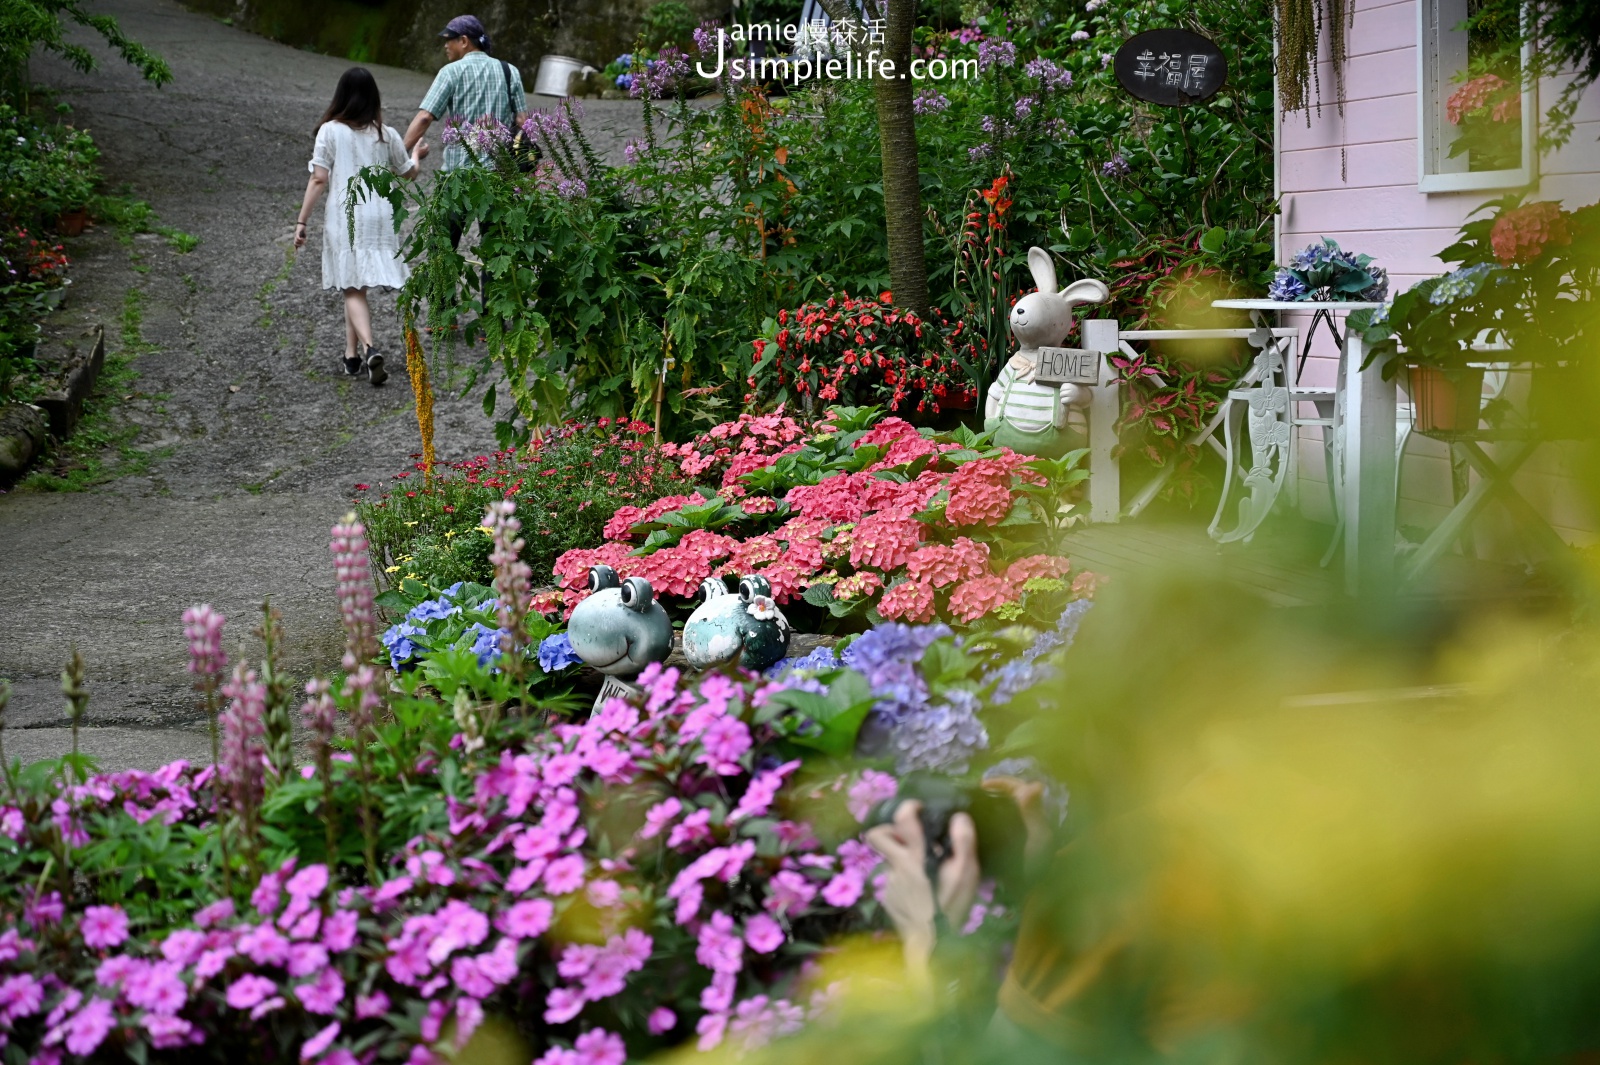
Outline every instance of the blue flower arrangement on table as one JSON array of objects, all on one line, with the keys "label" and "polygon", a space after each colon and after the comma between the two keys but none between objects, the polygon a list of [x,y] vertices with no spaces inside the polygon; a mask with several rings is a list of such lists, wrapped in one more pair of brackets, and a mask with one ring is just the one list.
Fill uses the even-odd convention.
[{"label": "blue flower arrangement on table", "polygon": [[1386,269],[1372,265],[1373,257],[1343,250],[1331,239],[1323,237],[1320,242],[1309,245],[1293,256],[1288,265],[1279,269],[1269,287],[1268,296],[1274,300],[1289,302],[1317,301],[1322,302],[1342,301],[1381,302],[1387,297],[1388,281]]}]

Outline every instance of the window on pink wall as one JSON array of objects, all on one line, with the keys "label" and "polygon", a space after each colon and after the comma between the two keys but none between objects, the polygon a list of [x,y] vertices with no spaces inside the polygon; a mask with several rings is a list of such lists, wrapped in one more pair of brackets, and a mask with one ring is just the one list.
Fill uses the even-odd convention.
[{"label": "window on pink wall", "polygon": [[1415,0],[1419,13],[1419,189],[1425,193],[1509,189],[1530,185],[1536,178],[1537,102],[1533,92],[1521,92],[1521,67],[1529,57],[1504,59],[1494,27],[1480,27],[1469,33],[1464,24],[1473,10],[1473,0]]}]

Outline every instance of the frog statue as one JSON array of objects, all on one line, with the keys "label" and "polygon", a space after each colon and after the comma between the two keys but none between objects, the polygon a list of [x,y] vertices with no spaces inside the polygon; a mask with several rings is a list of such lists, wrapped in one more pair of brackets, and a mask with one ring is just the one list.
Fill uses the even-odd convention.
[{"label": "frog statue", "polygon": [[1010,328],[1019,346],[988,390],[984,427],[994,433],[993,443],[1024,454],[1055,458],[1086,443],[1082,410],[1092,399],[1087,388],[1073,384],[1049,385],[1034,382],[1041,347],[1061,346],[1073,324],[1072,308],[1079,303],[1103,302],[1109,298],[1108,286],[1097,280],[1079,280],[1060,292],[1056,288],[1056,269],[1048,251],[1034,246],[1028,253],[1029,266],[1039,291],[1022,296],[1010,312]]},{"label": "frog statue", "polygon": [[673,630],[670,618],[656,600],[650,583],[642,577],[631,577],[619,583],[617,573],[610,566],[596,565],[590,569],[589,587],[592,593],[573,610],[568,622],[568,635],[575,653],[587,664],[606,675],[631,679],[651,663],[665,660],[672,649]]},{"label": "frog statue", "polygon": [[770,584],[765,577],[750,575],[740,581],[738,594],[730,593],[720,577],[711,577],[700,584],[704,601],[687,620],[683,632],[683,652],[691,667],[702,670],[737,660],[744,669],[758,671],[778,661],[786,654],[791,634],[790,624],[772,598]]}]

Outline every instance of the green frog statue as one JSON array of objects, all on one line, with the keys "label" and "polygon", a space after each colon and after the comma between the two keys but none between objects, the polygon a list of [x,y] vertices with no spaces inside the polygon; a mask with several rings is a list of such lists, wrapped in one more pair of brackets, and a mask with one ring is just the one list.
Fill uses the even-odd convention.
[{"label": "green frog statue", "polygon": [[1058,293],[1055,266],[1048,252],[1035,246],[1028,253],[1029,266],[1039,291],[1022,296],[1011,311],[1009,323],[1019,347],[987,391],[984,428],[994,433],[993,443],[1023,454],[1055,458],[1086,444],[1084,409],[1092,399],[1087,388],[1075,384],[1051,385],[1034,382],[1041,347],[1061,346],[1073,324],[1072,308],[1079,303],[1103,302],[1109,298],[1108,286],[1097,280],[1079,280]]},{"label": "green frog statue", "polygon": [[672,623],[662,606],[656,601],[650,583],[639,576],[619,582],[617,573],[609,566],[597,565],[590,568],[589,586],[592,593],[575,608],[568,621],[568,635],[575,653],[587,664],[606,675],[621,678],[636,677],[649,663],[664,661],[671,652],[673,637]]},{"label": "green frog statue", "polygon": [[683,631],[683,652],[691,668],[702,670],[735,661],[745,669],[759,671],[779,661],[787,652],[791,634],[790,625],[772,597],[770,584],[765,577],[751,575],[741,579],[737,593],[730,593],[721,578],[711,577],[701,583],[704,600],[685,623]]}]

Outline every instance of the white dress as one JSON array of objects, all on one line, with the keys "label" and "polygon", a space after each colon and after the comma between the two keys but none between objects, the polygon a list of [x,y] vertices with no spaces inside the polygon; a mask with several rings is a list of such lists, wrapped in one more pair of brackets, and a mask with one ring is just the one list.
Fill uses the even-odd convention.
[{"label": "white dress", "polygon": [[318,131],[309,170],[323,166],[330,172],[323,241],[322,262],[324,288],[400,287],[409,276],[409,268],[399,254],[400,239],[393,226],[393,211],[388,201],[369,192],[364,200],[358,197],[355,209],[355,243],[351,245],[346,210],[348,180],[366,167],[385,167],[403,175],[411,165],[400,134],[391,127],[383,127],[381,141],[377,127],[356,130],[338,121],[328,121]]}]

